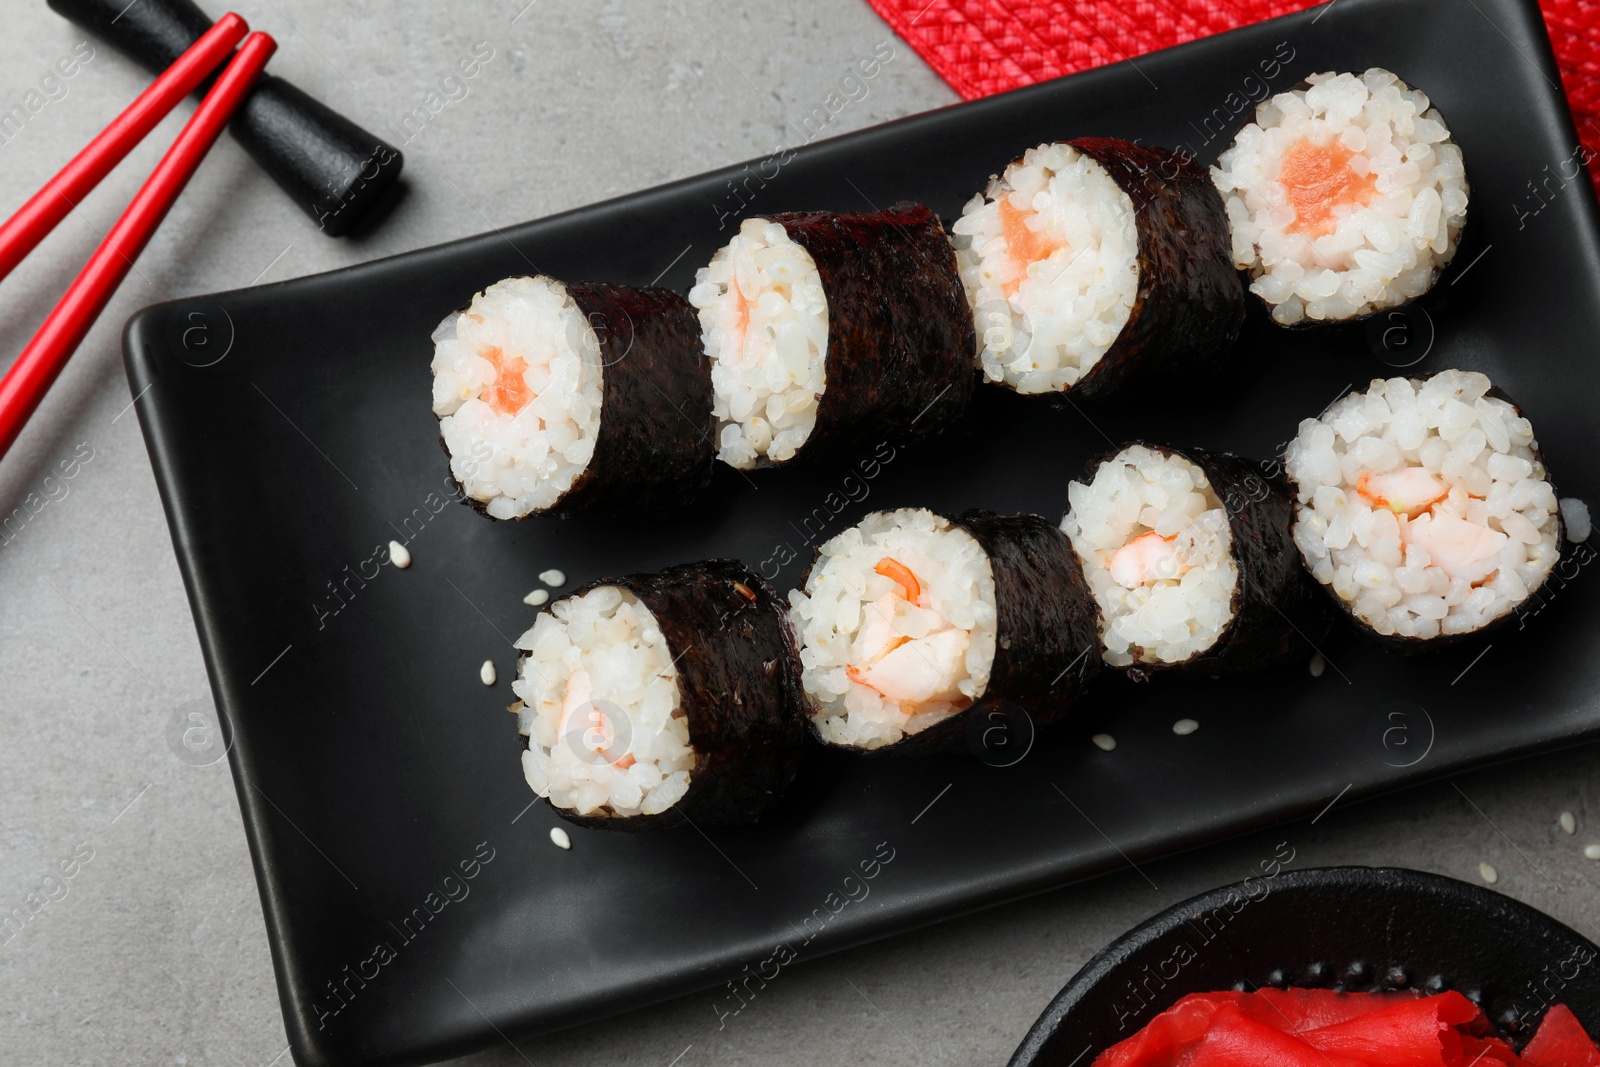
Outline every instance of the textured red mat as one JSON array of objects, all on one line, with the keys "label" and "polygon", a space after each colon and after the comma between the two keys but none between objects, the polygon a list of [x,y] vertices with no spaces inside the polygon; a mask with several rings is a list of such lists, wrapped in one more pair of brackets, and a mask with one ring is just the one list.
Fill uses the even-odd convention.
[{"label": "textured red mat", "polygon": [[[884,19],[967,100],[1131,57],[1311,6],[1309,0],[1009,0],[868,0]],[[1600,179],[1600,60],[1600,0],[1540,0],[1577,128],[1591,158],[1591,178]]]}]

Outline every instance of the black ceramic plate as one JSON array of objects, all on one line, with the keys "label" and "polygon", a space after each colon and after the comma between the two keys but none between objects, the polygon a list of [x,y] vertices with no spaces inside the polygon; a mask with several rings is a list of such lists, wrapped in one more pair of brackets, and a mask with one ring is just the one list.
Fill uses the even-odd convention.
[{"label": "black ceramic plate", "polygon": [[[703,988],[708,1026],[743,1004],[727,981],[806,958],[1300,814],[1454,770],[1600,735],[1592,652],[1600,643],[1596,578],[1569,562],[1537,618],[1442,657],[1403,661],[1341,633],[1323,646],[1331,665],[1319,679],[1302,669],[1228,684],[1174,679],[1108,690],[1102,709],[1007,768],[956,757],[905,762],[816,757],[785,804],[754,828],[626,836],[576,831],[570,853],[548,842],[555,817],[522,782],[509,686],[482,687],[477,668],[489,656],[511,677],[514,640],[535,614],[520,601],[549,566],[579,582],[706,557],[737,556],[789,587],[818,543],[875,507],[1061,512],[1067,478],[1112,439],[1142,436],[1265,457],[1347,387],[1392,370],[1368,346],[1251,326],[1242,370],[1221,397],[1133,420],[985,389],[974,410],[937,442],[913,451],[891,443],[853,468],[720,475],[711,498],[688,519],[493,522],[446,500],[446,468],[430,409],[430,331],[443,316],[496,278],[537,269],[560,277],[685,286],[721,242],[734,178],[753,212],[926,201],[948,219],[991,173],[1033,143],[1094,132],[1184,147],[1209,161],[1254,98],[1321,70],[1387,66],[1433,93],[1466,153],[1473,184],[1473,238],[1446,279],[1431,349],[1415,369],[1483,368],[1524,406],[1565,492],[1595,500],[1600,476],[1591,451],[1600,380],[1595,201],[1582,175],[1560,187],[1577,143],[1533,0],[1475,0],[1444,13],[1436,0],[1339,0],[1333,5],[1137,60],[807,147],[785,162],[717,172],[539,222],[333,274],[150,308],[128,327],[127,364],[223,719],[294,1051],[301,1063],[417,1062]],[[411,569],[377,568],[375,551],[395,536],[410,542]],[[477,850],[493,857],[470,883],[442,882]],[[1120,741],[1108,755],[1087,740],[1102,729]],[[1180,716],[1201,722],[1191,737],[1170,732]],[[1419,329],[1403,359],[1427,350]]]},{"label": "black ceramic plate", "polygon": [[1600,985],[1591,978],[1600,947],[1541,912],[1482,887],[1421,871],[1352,867],[1286,872],[1205,893],[1168,909],[1123,935],[1087,963],[1045,1010],[1013,1056],[1009,1067],[1087,1067],[1099,1052],[1128,1037],[1188,993],[1287,985],[1360,991],[1418,988],[1428,992],[1457,990],[1475,1001],[1520,1047],[1552,1003],[1565,1003],[1591,1034],[1600,1033]]}]

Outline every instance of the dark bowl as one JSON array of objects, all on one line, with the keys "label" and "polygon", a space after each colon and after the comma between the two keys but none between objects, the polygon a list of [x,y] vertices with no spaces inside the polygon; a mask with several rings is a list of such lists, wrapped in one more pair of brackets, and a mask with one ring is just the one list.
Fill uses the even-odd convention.
[{"label": "dark bowl", "polygon": [[1545,914],[1488,889],[1438,875],[1403,869],[1344,867],[1277,873],[1204,893],[1160,913],[1112,942],[1073,977],[1039,1018],[1010,1060],[1010,1067],[1087,1067],[1101,1051],[1128,1037],[1187,993],[1271,986],[1299,986],[1361,991],[1419,988],[1430,992],[1457,990],[1472,1000],[1515,1042],[1525,1041],[1549,1005],[1565,1002],[1591,1034],[1600,1033],[1600,947]]}]

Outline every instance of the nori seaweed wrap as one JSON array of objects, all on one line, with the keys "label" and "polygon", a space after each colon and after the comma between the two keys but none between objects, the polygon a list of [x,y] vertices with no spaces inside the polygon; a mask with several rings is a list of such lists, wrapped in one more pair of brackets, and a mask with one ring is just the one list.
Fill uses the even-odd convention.
[{"label": "nori seaweed wrap", "polygon": [[1217,676],[1263,670],[1308,658],[1331,622],[1325,603],[1301,565],[1292,536],[1293,502],[1284,479],[1237,455],[1140,442],[1091,463],[1083,481],[1069,486],[1070,509],[1062,523],[1094,594],[1105,661],[1135,676],[1178,667]]},{"label": "nori seaweed wrap", "polygon": [[700,274],[689,299],[699,310],[706,348],[712,360],[719,458],[743,470],[791,461],[853,459],[884,440],[907,444],[938,434],[966,410],[976,380],[970,362],[976,338],[951,245],[936,215],[923,204],[903,203],[874,213],[793,212],[749,219]]},{"label": "nori seaweed wrap", "polygon": [[1374,379],[1365,390],[1340,398],[1316,419],[1303,420],[1283,459],[1296,500],[1294,539],[1309,571],[1362,633],[1399,652],[1436,651],[1519,619],[1519,629],[1541,608],[1548,583],[1572,576],[1557,572],[1565,532],[1560,504],[1528,418],[1481,373],[1446,369],[1425,378]]},{"label": "nori seaweed wrap", "polygon": [[693,309],[682,295],[661,287],[636,288],[600,283],[569,285],[569,292],[599,339],[603,367],[600,423],[592,459],[557,507],[565,514],[656,514],[685,507],[710,485],[714,458],[710,371],[699,345],[698,325]]},{"label": "nori seaweed wrap", "polygon": [[509,279],[492,285],[435,331],[434,409],[461,498],[491,517],[504,519],[542,513],[579,514],[658,513],[686,506],[709,485],[714,458],[710,368],[701,348],[695,314],[683,296],[666,289],[593,283],[568,284],[541,276]]},{"label": "nori seaweed wrap", "polygon": [[[1442,304],[1445,294],[1435,284],[1461,248],[1467,224],[1470,192],[1462,150],[1429,97],[1380,67],[1360,72],[1321,72],[1262,103],[1224,151],[1212,171],[1233,228],[1235,261],[1275,324],[1292,328],[1334,328],[1346,333],[1362,323],[1373,340],[1385,331],[1384,323],[1405,322],[1411,315],[1388,314],[1411,303]],[[1342,132],[1335,138],[1326,136],[1331,122]],[[1292,107],[1278,104],[1295,97]]]},{"label": "nori seaweed wrap", "polygon": [[[1063,533],[1047,519],[1030,514],[1003,515],[973,508],[955,519],[953,524],[973,535],[988,556],[995,586],[996,647],[988,685],[970,709],[884,750],[912,754],[969,749],[983,758],[996,753],[996,744],[1011,746],[1064,722],[1085,698],[1101,671],[1094,605],[1081,568]],[[1024,713],[1031,727],[1018,728],[1017,712]]]},{"label": "nori seaweed wrap", "polygon": [[797,771],[806,739],[796,652],[779,597],[747,566],[734,560],[711,560],[592,583],[552,604],[517,644],[526,650],[514,688],[525,704],[518,709],[528,783],[564,817],[583,826],[625,829],[670,826],[686,820],[702,825],[750,823],[778,798]]},{"label": "nori seaweed wrap", "polygon": [[791,595],[791,618],[801,645],[802,676],[812,727],[826,744],[875,752],[916,754],[968,750],[987,760],[1002,755],[997,746],[1016,746],[1018,759],[1035,732],[1059,724],[1076,708],[1101,670],[1095,611],[1085,579],[1064,535],[1047,520],[1031,515],[1002,516],[976,510],[950,521],[920,508],[870,514],[852,530],[823,544],[799,591]]},{"label": "nori seaweed wrap", "polygon": [[969,203],[954,228],[961,270],[979,333],[978,362],[988,379],[1024,393],[1064,392],[1073,397],[1101,400],[1133,388],[1164,389],[1214,379],[1225,364],[1245,316],[1244,286],[1234,266],[1226,212],[1206,169],[1185,153],[1108,138],[1089,137],[1032,148]]}]

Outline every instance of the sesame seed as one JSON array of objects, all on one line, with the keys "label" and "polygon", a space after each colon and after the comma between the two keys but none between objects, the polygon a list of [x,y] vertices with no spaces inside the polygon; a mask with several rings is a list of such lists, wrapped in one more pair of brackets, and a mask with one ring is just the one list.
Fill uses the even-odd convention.
[{"label": "sesame seed", "polygon": [[1491,865],[1485,862],[1481,862],[1478,869],[1480,876],[1484,882],[1491,885],[1498,882],[1499,875],[1495,868]]},{"label": "sesame seed", "polygon": [[542,572],[538,575],[540,581],[551,587],[558,587],[565,584],[567,578],[563,571],[551,568]]},{"label": "sesame seed", "polygon": [[1593,860],[1600,861],[1600,844],[1591,844],[1584,848],[1583,853],[1586,858]]},{"label": "sesame seed", "polygon": [[1117,742],[1113,736],[1105,733],[1096,733],[1091,739],[1095,745],[1104,751],[1110,752],[1116,748]]},{"label": "sesame seed", "polygon": [[1179,736],[1186,736],[1193,733],[1199,729],[1200,724],[1195,720],[1191,718],[1184,718],[1175,722],[1172,727],[1172,731]]},{"label": "sesame seed", "polygon": [[550,829],[549,835],[552,842],[558,847],[565,850],[570,850],[572,846],[570,838],[567,832],[562,828],[558,826]]},{"label": "sesame seed", "polygon": [[391,561],[398,569],[407,569],[411,563],[411,554],[404,544],[392,539],[388,544],[388,549]]},{"label": "sesame seed", "polygon": [[1309,672],[1312,677],[1320,677],[1324,673],[1326,666],[1326,660],[1320,652],[1314,653],[1309,662]]},{"label": "sesame seed", "polygon": [[486,686],[493,686],[496,682],[497,678],[497,674],[494,662],[492,660],[486,659],[480,668],[479,676],[482,683]]},{"label": "sesame seed", "polygon": [[1574,835],[1576,831],[1576,823],[1575,818],[1570,811],[1562,811],[1559,816],[1558,822],[1562,830],[1569,835]]},{"label": "sesame seed", "polygon": [[1564,498],[1559,501],[1559,508],[1566,531],[1567,538],[1574,543],[1585,542],[1591,532],[1591,519],[1588,507],[1583,500],[1575,498]]},{"label": "sesame seed", "polygon": [[550,595],[548,591],[544,589],[536,589],[527,594],[523,599],[524,604],[537,607],[543,605],[549,601]]}]

